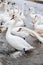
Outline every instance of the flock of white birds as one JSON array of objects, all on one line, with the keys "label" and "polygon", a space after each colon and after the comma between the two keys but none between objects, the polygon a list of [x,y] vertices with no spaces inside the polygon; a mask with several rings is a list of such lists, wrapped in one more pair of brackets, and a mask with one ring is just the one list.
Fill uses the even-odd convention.
[{"label": "flock of white birds", "polygon": [[[29,8],[30,13],[29,16],[33,19],[32,23],[34,27],[34,30],[32,30],[26,27],[25,22],[24,21],[26,16],[24,15],[24,11],[19,9],[16,5],[17,4],[15,3],[14,3],[12,4],[12,9],[10,6],[8,9],[7,5],[11,5],[11,3],[9,2],[6,1],[8,0],[2,0],[1,4],[0,5],[0,33],[4,32],[5,30],[6,32],[6,39],[7,41],[11,46],[19,51],[23,51],[23,52],[35,49],[35,47],[31,46],[25,39],[25,38],[30,36],[31,34],[32,37],[36,37],[42,44],[43,42],[43,15],[39,14],[37,14],[35,13],[35,9],[32,7]],[[26,5],[25,2],[24,5]],[[13,4],[14,4],[15,4],[14,6]],[[6,30],[7,28],[7,32]]]}]

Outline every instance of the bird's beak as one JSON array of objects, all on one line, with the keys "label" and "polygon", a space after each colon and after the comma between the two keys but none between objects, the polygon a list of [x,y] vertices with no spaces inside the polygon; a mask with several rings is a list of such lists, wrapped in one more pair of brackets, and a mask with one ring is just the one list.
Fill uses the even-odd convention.
[{"label": "bird's beak", "polygon": [[0,34],[2,31],[0,27],[0,29]]},{"label": "bird's beak", "polygon": [[16,31],[19,32],[20,32],[22,28],[20,28]]}]

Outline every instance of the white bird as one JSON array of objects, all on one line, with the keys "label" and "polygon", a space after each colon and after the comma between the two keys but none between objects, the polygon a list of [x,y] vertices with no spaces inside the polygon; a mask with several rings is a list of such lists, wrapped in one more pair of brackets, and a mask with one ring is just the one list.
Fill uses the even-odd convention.
[{"label": "white bird", "polygon": [[40,15],[42,14],[35,13],[35,8],[33,7],[31,7],[29,8],[30,14],[28,15],[32,16],[30,17],[34,19],[36,15]]},{"label": "white bird", "polygon": [[34,21],[33,20],[34,28],[35,29],[43,30],[43,17],[41,16],[36,15]]},{"label": "white bird", "polygon": [[4,23],[12,18],[9,16],[9,12],[7,12],[7,1],[5,1],[1,3],[2,5],[0,8],[0,12],[1,10],[0,15],[0,20],[1,18],[3,20],[2,24],[4,21]]},{"label": "white bird", "polygon": [[23,11],[19,9],[19,14],[18,12],[19,17],[23,20],[25,20],[24,11]]},{"label": "white bird", "polygon": [[34,49],[34,47],[29,44],[24,40],[21,38],[17,36],[12,35],[11,33],[11,29],[12,25],[10,25],[6,34],[6,39],[11,46],[18,50],[25,50],[26,51]]},{"label": "white bird", "polygon": [[5,31],[7,27],[8,28],[10,24],[11,26],[12,22],[14,22],[13,27],[13,28],[16,27],[24,26],[24,22],[22,20],[18,20],[16,21],[12,19],[12,20],[7,21],[3,26],[2,24],[2,31]]},{"label": "white bird", "polygon": [[[42,37],[36,32],[32,30],[25,27],[21,27],[22,29],[21,34],[18,29],[20,27],[16,28],[15,29],[15,30],[13,29],[12,28],[11,33],[22,37],[24,36],[25,37],[25,36],[29,36],[29,33],[31,35],[32,34],[41,42],[43,43],[43,37]],[[17,31],[17,32],[16,33],[16,31]],[[26,33],[26,31],[27,31],[27,32]],[[23,34],[23,32],[24,32],[24,33]],[[22,36],[22,35],[23,35],[23,36]]]},{"label": "white bird", "polygon": [[[36,38],[43,43],[43,37],[41,37],[39,34],[27,28],[26,29],[29,33],[35,35]],[[14,31],[14,27],[11,29],[13,34],[17,34],[15,32],[18,29],[15,28],[16,30]],[[6,29],[6,27],[5,28],[3,27],[4,29]],[[14,22],[13,25],[14,25]],[[12,24],[12,23],[11,23]],[[7,26],[7,25],[6,25]],[[9,28],[9,27],[8,27]],[[14,32],[13,31],[14,31]],[[18,35],[19,35],[19,34]],[[24,36],[24,35],[23,36]]]},{"label": "white bird", "polygon": [[0,5],[0,11],[1,13],[6,11],[7,9],[7,0],[4,0]]},{"label": "white bird", "polygon": [[2,33],[4,31],[14,22],[14,25],[12,26],[15,26],[15,20],[13,20],[13,19],[8,21],[2,25]]},{"label": "white bird", "polygon": [[[5,22],[6,21],[4,25],[2,25],[2,28],[3,26],[8,27],[8,25],[10,25],[10,23],[9,22],[11,22],[11,23],[15,21],[15,23],[14,23],[14,27],[16,26],[17,28],[18,26],[24,26],[25,24],[24,21],[21,19],[21,17],[24,17],[20,15],[18,16],[17,14],[17,17],[15,16],[12,18],[12,20],[7,16],[6,18],[5,17],[3,18]],[[8,18],[7,17],[8,17]],[[9,19],[8,19],[9,18]]]},{"label": "white bird", "polygon": [[[29,35],[34,35],[38,40],[43,43],[43,37],[41,37],[38,33],[32,30],[25,27],[24,27],[24,30],[25,30],[24,33],[25,33],[26,30],[28,34],[27,36],[29,36]],[[17,34],[16,30],[19,30],[17,29],[15,30],[15,32],[14,31],[13,29],[11,30],[13,34],[15,33],[16,34],[20,36],[19,34]],[[22,31],[21,34],[24,34],[22,33],[23,31]],[[23,29],[22,30],[23,30]],[[24,36],[24,35],[23,35]]]},{"label": "white bird", "polygon": [[[43,43],[43,37],[42,37],[37,33],[34,31],[30,29],[26,28],[26,29],[29,33],[31,36],[31,34],[35,35],[35,36],[39,41]],[[14,24],[13,23],[13,25],[14,25]],[[11,30],[12,30],[12,29],[11,28]],[[12,33],[13,33],[13,32],[12,31]],[[13,36],[14,36],[14,35],[13,34]]]},{"label": "white bird", "polygon": [[26,27],[16,27],[12,29],[11,32],[13,35],[16,35],[21,37],[25,39],[25,38],[29,36],[29,32]]},{"label": "white bird", "polygon": [[[15,21],[15,25],[14,26],[24,26],[24,21],[21,18],[24,17],[19,15],[19,16],[18,15],[15,16],[14,14],[14,17],[12,18],[12,22]],[[11,14],[11,15],[10,15],[11,17],[8,16],[7,13],[4,14],[4,16],[2,16],[3,18],[2,18],[4,20],[4,22],[6,24],[2,25],[2,26],[10,25],[9,21],[11,21],[11,18],[13,14],[13,10],[11,10],[11,12],[9,14]],[[11,13],[12,13],[12,14]],[[3,22],[2,23],[3,23]]]}]

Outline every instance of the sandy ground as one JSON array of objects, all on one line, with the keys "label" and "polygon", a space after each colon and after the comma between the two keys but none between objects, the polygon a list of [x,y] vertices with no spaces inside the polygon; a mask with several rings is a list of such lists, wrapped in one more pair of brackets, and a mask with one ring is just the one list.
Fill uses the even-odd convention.
[{"label": "sandy ground", "polygon": [[[39,65],[43,65],[43,42],[41,45],[40,42],[36,41],[37,39],[30,36],[27,38],[26,37],[26,41],[32,45],[33,46],[37,48],[31,52],[27,52],[29,53],[25,56],[24,55],[16,59],[14,58],[12,58],[9,56],[4,55],[0,54],[0,65]],[[7,42],[5,37],[5,33],[0,33],[0,50],[8,50],[15,49],[11,47]],[[31,6],[36,7],[37,12],[38,11],[42,12],[43,10],[43,8],[41,4],[38,4],[30,2],[26,4],[28,5],[26,7],[30,8],[29,7]],[[33,26],[30,24],[31,20],[27,14],[26,17],[25,22],[27,26],[27,27],[33,29]],[[36,6],[36,5],[37,5],[38,6]],[[3,41],[4,41],[4,42],[3,43]],[[1,64],[1,63],[2,63],[3,64]]]}]

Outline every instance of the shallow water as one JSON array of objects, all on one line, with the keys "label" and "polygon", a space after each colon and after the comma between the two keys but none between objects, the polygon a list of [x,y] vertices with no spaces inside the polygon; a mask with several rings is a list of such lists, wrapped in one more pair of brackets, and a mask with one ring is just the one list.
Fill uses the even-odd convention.
[{"label": "shallow water", "polygon": [[[43,42],[41,45],[40,42],[36,41],[37,39],[30,36],[27,38],[26,37],[26,41],[32,45],[32,46],[36,47],[36,49],[30,52],[30,50],[26,56],[24,54],[23,56],[16,59],[14,58],[12,58],[9,56],[4,55],[0,54],[0,63],[1,61],[3,65],[43,65]],[[5,36],[6,33],[4,32],[5,33],[0,33],[0,50],[7,50],[5,51],[10,50],[15,49],[13,48],[7,43]],[[41,12],[43,12],[43,8],[41,4],[39,4],[33,3],[29,1],[28,3],[27,1],[26,9],[30,7],[31,6],[36,7],[36,9],[37,13],[39,10],[39,14]],[[34,29],[33,28],[33,26],[29,23],[32,21],[26,13],[26,17],[25,22],[28,28]],[[36,5],[37,5],[38,6],[36,6]]]}]

